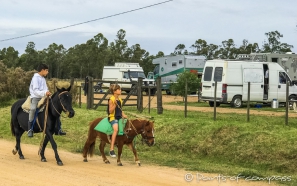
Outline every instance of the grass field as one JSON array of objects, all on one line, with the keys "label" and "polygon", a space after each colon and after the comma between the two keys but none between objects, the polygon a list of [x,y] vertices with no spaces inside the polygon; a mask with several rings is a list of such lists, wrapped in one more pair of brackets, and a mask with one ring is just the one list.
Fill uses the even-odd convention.
[{"label": "grass field", "polygon": [[[158,115],[156,110],[152,109],[150,116],[154,116],[155,126],[156,145],[149,147],[140,143],[140,138],[137,139],[136,144],[140,159],[143,163],[174,167],[194,171],[217,173],[228,175],[236,175],[240,173],[245,176],[257,176],[261,177],[272,176],[291,176],[292,181],[282,183],[290,186],[297,185],[297,124],[294,119],[290,119],[288,127],[283,125],[284,117],[252,116],[254,121],[247,123],[245,114],[219,114],[216,121],[212,121],[213,113],[198,112],[188,111],[188,117],[184,119],[184,113],[181,111],[167,111],[166,109],[162,115]],[[97,117],[102,117],[106,116],[106,107],[100,107],[96,110],[87,110],[84,104],[82,108],[75,107],[76,115],[71,119],[62,117],[63,130],[67,132],[67,136],[54,136],[59,147],[75,153],[81,153],[88,133],[88,123]],[[1,105],[0,110],[1,115],[0,120],[0,138],[10,140],[15,140],[10,131],[10,106],[12,102]],[[35,134],[33,139],[22,136],[22,143],[29,143],[38,145],[41,139],[41,134]],[[124,150],[123,159],[127,161],[133,160],[132,153],[126,147]],[[133,113],[137,113],[136,108],[132,107],[125,107],[124,110]],[[196,106],[208,106],[204,103],[192,103]],[[98,148],[95,155],[99,155]],[[183,104],[178,102],[170,104]],[[145,111],[142,115],[146,115]]]}]

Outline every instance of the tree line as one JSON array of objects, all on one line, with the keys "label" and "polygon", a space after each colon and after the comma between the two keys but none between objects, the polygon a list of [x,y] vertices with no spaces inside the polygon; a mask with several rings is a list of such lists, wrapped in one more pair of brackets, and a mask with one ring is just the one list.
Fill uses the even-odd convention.
[{"label": "tree line", "polygon": [[[52,43],[46,48],[42,50],[35,50],[35,42],[29,42],[26,47],[25,52],[19,56],[19,52],[12,47],[4,48],[0,50],[0,61],[8,68],[20,68],[26,71],[32,71],[41,63],[48,64],[50,69],[48,76],[50,78],[57,78],[61,79],[74,77],[75,78],[83,78],[86,76],[91,76],[100,79],[102,76],[103,66],[110,65],[114,65],[115,62],[134,62],[138,63],[143,67],[145,74],[154,69],[154,65],[152,63],[152,59],[165,56],[164,52],[160,51],[155,55],[152,55],[138,44],[133,45],[129,47],[128,42],[125,38],[126,34],[125,30],[121,29],[117,32],[115,41],[109,42],[101,32],[84,43],[76,45],[67,49],[61,44]],[[291,52],[293,46],[286,43],[283,43],[279,40],[284,36],[277,31],[274,31],[265,33],[266,39],[261,47],[256,43],[249,43],[247,39],[243,40],[241,45],[237,47],[232,39],[224,40],[220,45],[212,44],[208,44],[205,40],[201,39],[196,40],[189,48],[193,51],[188,51],[183,43],[176,46],[170,55],[176,55],[180,54],[189,55],[204,55],[208,60],[217,58],[226,59],[235,59],[238,54],[263,53],[278,53]]]}]

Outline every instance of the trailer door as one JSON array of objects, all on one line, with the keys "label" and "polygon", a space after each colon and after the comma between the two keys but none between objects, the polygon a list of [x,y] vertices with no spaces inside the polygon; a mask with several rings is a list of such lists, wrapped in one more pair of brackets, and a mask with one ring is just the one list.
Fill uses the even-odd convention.
[{"label": "trailer door", "polygon": [[264,91],[264,79],[263,68],[243,68],[243,86],[242,99],[243,101],[247,101],[248,95],[248,82],[250,82],[250,101],[263,101]]}]

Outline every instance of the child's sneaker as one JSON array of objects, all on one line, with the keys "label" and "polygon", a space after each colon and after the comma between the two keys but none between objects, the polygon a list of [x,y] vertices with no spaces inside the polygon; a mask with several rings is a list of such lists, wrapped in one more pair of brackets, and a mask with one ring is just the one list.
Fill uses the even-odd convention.
[{"label": "child's sneaker", "polygon": [[113,151],[115,150],[111,150],[109,153],[111,157],[115,158],[116,156],[115,152]]}]

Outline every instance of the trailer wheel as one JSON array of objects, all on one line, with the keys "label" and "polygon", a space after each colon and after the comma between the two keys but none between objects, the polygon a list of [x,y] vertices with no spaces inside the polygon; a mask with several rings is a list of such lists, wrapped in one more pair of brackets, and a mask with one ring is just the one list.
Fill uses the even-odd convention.
[{"label": "trailer wheel", "polygon": [[242,106],[242,97],[240,96],[234,96],[230,104],[231,104],[231,107],[237,108],[241,108]]},{"label": "trailer wheel", "polygon": [[[296,102],[290,102],[292,100],[296,100],[296,97],[294,96],[289,96],[289,107],[290,110],[294,110],[295,112],[296,106]],[[294,109],[294,105],[295,103],[295,107]]]}]

